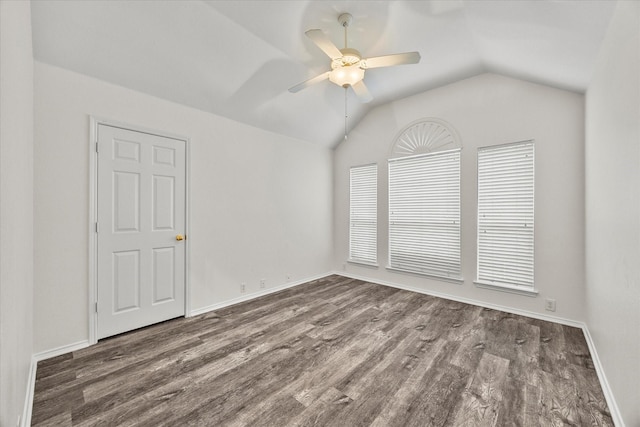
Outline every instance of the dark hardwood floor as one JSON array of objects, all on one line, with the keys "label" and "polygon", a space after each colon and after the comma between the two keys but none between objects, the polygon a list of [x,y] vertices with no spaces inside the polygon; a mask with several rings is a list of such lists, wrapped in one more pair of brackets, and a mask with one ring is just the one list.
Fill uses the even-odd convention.
[{"label": "dark hardwood floor", "polygon": [[330,277],[193,318],[174,320],[104,340],[91,347],[38,363],[32,424],[63,426],[181,426],[186,425],[209,426],[569,426],[613,425],[582,331],[570,327],[337,276]]}]

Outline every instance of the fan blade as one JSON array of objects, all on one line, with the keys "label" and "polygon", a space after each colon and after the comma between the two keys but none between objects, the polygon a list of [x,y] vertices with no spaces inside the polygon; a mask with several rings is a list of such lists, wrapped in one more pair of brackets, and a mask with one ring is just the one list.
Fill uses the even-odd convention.
[{"label": "fan blade", "polygon": [[329,39],[322,30],[318,29],[312,29],[305,32],[306,35],[323,51],[332,59],[342,58],[342,53]]},{"label": "fan blade", "polygon": [[351,87],[353,88],[353,89],[356,94],[361,101],[361,102],[366,103],[370,102],[373,98],[371,94],[365,84],[363,80],[361,80]]},{"label": "fan blade", "polygon": [[289,91],[290,92],[295,93],[311,85],[324,80],[328,79],[329,77],[330,72],[326,72],[303,82],[292,87],[288,89]]},{"label": "fan blade", "polygon": [[361,62],[361,68],[365,69],[383,67],[407,64],[411,64],[418,63],[421,58],[419,52],[410,52],[406,53],[395,54],[364,59]]}]

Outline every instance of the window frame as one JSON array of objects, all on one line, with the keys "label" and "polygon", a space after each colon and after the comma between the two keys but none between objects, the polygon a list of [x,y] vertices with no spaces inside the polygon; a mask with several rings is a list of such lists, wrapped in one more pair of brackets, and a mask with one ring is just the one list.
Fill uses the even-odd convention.
[{"label": "window frame", "polygon": [[[353,166],[349,168],[349,240],[348,257],[347,262],[372,267],[378,267],[377,259],[378,255],[377,247],[378,241],[377,237],[378,217],[378,206],[377,202],[378,194],[378,163],[370,163],[363,165]],[[354,211],[353,186],[354,170],[364,170],[369,168],[373,170],[373,182],[374,188],[368,190],[373,196],[373,210],[372,214],[373,222],[372,232],[368,232],[373,236],[373,242],[368,243],[373,249],[373,257],[367,259],[366,257],[353,257],[353,248],[354,244],[353,235],[353,227],[355,222],[360,223],[366,223],[371,221],[364,221],[360,220],[354,221],[353,217]],[[364,197],[364,194],[359,197]],[[366,244],[367,242],[361,242]]]},{"label": "window frame", "polygon": [[[476,278],[473,283],[478,287],[530,296],[536,296],[538,292],[535,287],[535,140],[527,140],[481,147],[477,148],[477,179],[476,198],[477,206],[476,217],[477,221],[476,238]],[[507,174],[497,175],[499,179],[508,179],[509,175],[514,176],[514,171],[521,174],[528,174],[529,178],[518,176],[516,182],[509,182],[503,187],[502,192],[510,192],[517,191],[522,200],[515,209],[509,209],[509,217],[497,226],[509,227],[513,230],[517,219],[525,219],[525,225],[519,230],[531,230],[526,233],[520,233],[516,227],[516,238],[525,239],[530,238],[530,242],[519,243],[518,251],[523,251],[527,257],[530,252],[530,257],[526,259],[527,266],[518,268],[524,271],[522,278],[518,279],[512,264],[506,266],[512,270],[501,277],[497,275],[491,280],[490,271],[483,272],[482,264],[487,262],[499,263],[498,259],[509,250],[508,245],[514,246],[518,243],[494,243],[498,250],[492,259],[488,254],[483,260],[483,249],[487,244],[487,239],[481,236],[487,229],[487,222],[482,220],[482,215],[487,213],[486,205],[491,195],[481,197],[482,193],[491,190],[490,185],[482,176],[481,162],[483,157],[481,153],[495,151],[498,156],[505,155],[503,150],[523,146],[522,155],[531,154],[530,166],[519,166],[510,162],[511,171]],[[520,282],[504,280],[507,274]],[[499,242],[502,237],[504,242],[504,234],[495,233]],[[525,205],[530,201],[531,209],[526,211]],[[507,156],[513,156],[519,153],[506,153]],[[490,180],[495,181],[497,172]],[[528,185],[522,190],[513,187],[522,187]],[[495,157],[486,161],[496,161]],[[483,183],[487,183],[487,188],[483,188]],[[505,211],[496,213],[505,215]],[[506,161],[514,161],[508,157]],[[524,192],[529,192],[530,196]]]},{"label": "window frame", "polygon": [[[388,159],[388,250],[387,269],[389,270],[429,277],[439,280],[452,282],[460,284],[464,282],[463,275],[462,244],[462,231],[461,222],[462,214],[461,205],[462,181],[461,177],[462,165],[462,148],[456,148]],[[393,262],[394,238],[393,233],[395,220],[393,212],[395,207],[392,203],[393,194],[392,177],[392,165],[404,162],[414,162],[421,159],[434,159],[453,155],[456,161],[455,180],[454,185],[457,189],[457,198],[455,202],[457,213],[451,216],[456,219],[457,231],[453,237],[458,241],[452,246],[455,256],[455,264],[446,262],[432,263],[437,267],[430,267],[423,263],[421,267],[411,268],[406,268],[411,262],[408,257],[403,266],[397,262]],[[422,256],[426,257],[434,255],[433,249],[428,250],[433,243],[427,243],[427,247]],[[434,236],[423,235],[417,239],[422,239],[422,245],[429,240],[433,242]],[[456,267],[443,274],[442,271],[447,271],[446,265],[454,265]],[[431,188],[424,195],[438,191]],[[443,162],[447,160],[434,160],[435,165],[439,166],[437,162]],[[423,210],[421,214],[432,212]],[[440,261],[444,261],[445,257],[440,257]],[[446,172],[441,176],[447,176]],[[440,239],[437,235],[434,239]],[[423,179],[428,175],[424,174]],[[444,238],[451,238],[451,235]]]}]

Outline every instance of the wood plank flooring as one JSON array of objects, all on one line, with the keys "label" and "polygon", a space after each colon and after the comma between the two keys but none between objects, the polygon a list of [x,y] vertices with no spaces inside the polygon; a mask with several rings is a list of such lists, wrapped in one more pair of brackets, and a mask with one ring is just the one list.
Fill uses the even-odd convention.
[{"label": "wood plank flooring", "polygon": [[177,319],[101,341],[94,346],[38,363],[31,425],[42,426],[472,426],[613,426],[612,422],[582,331],[575,328],[337,276],[329,277],[189,319]]}]

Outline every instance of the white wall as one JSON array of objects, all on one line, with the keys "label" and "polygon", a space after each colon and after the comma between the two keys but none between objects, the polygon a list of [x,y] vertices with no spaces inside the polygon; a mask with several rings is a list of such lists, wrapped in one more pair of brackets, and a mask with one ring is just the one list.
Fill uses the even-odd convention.
[{"label": "white wall", "polygon": [[626,426],[640,426],[640,138],[640,2],[619,2],[599,54],[596,70],[586,95],[586,246],[586,305],[587,323],[608,381]]},{"label": "white wall", "polygon": [[191,309],[195,310],[240,297],[240,282],[247,282],[247,294],[259,291],[259,279],[267,278],[267,288],[285,284],[287,274],[295,281],[325,273],[331,270],[332,236],[332,152],[308,143],[281,136],[48,65],[36,62],[35,67],[35,292],[35,353],[88,340],[88,232],[89,210],[89,115],[95,116],[191,138],[191,216],[190,245]]},{"label": "white wall", "polygon": [[0,379],[0,426],[15,426],[24,406],[31,362],[33,333],[33,109],[33,69],[30,2],[12,2],[0,1]]},{"label": "white wall", "polygon": [[[462,298],[581,321],[584,315],[584,96],[577,94],[491,74],[485,74],[378,107],[369,113],[336,150],[334,164],[335,183],[334,220],[335,268],[353,274]],[[428,117],[444,119],[458,131],[463,145],[461,167],[462,257],[464,284],[460,285],[386,270],[388,255],[388,225],[387,159],[392,143],[398,132],[413,121]],[[476,156],[478,147],[525,140],[535,139],[536,196],[535,217],[535,286],[540,295],[536,298],[477,288],[472,283],[476,275]],[[349,167],[373,162],[378,164],[378,269],[345,264],[348,257],[349,187]],[[557,299],[557,312],[544,312],[544,298]]]}]

